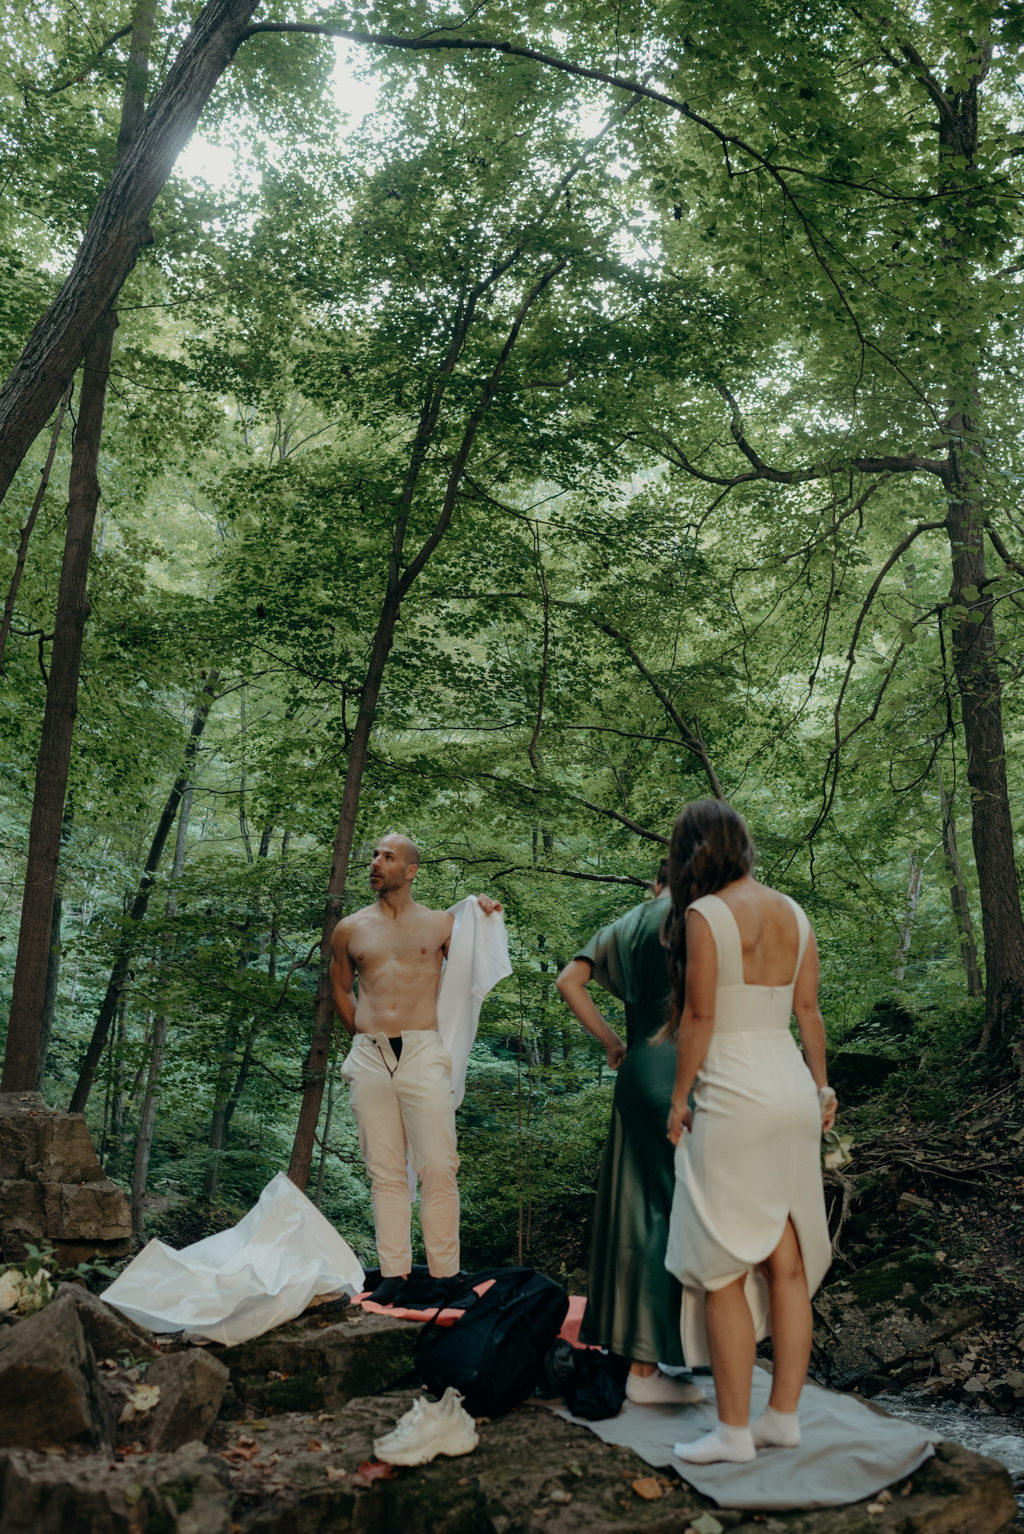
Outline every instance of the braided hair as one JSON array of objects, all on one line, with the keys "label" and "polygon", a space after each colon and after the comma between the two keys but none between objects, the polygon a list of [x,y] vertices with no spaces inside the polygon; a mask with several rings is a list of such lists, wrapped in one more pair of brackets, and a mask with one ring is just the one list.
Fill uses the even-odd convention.
[{"label": "braided hair", "polygon": [[670,1001],[668,1030],[673,1033],[677,1030],[684,1004],[686,960],[685,913],[688,906],[703,895],[715,893],[751,872],[754,863],[755,849],[744,821],[735,809],[724,800],[709,799],[690,803],[676,820],[671,837],[669,860],[669,885],[672,903],[662,934],[672,989]]}]

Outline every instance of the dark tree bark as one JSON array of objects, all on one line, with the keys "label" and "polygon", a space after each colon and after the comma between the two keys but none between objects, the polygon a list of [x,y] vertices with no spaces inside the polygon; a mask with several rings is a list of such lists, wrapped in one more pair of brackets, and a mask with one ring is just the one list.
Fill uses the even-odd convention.
[{"label": "dark tree bark", "polygon": [[[77,704],[84,630],[89,611],[87,582],[99,493],[98,463],[109,374],[117,319],[107,296],[97,307],[90,327],[80,335],[78,353],[63,374],[51,400],[44,388],[41,420],[34,425],[10,471],[12,476],[42,423],[72,381],[78,358],[85,354],[79,415],[72,451],[65,548],[57,600],[51,660],[35,784],[25,885],[5,1057],[0,1092],[24,1090],[37,1078],[46,993],[47,957],[59,860],[60,835]],[[145,84],[155,0],[140,0],[135,13],[117,149],[122,162],[143,117]],[[3,417],[5,391],[0,389],[0,499],[11,479],[3,482],[3,463],[24,422]],[[31,340],[15,372],[33,347]]]},{"label": "dark tree bark", "polygon": [[[41,1026],[37,1069],[36,1090],[41,1091],[45,1075],[56,1007],[62,956],[63,877],[59,866],[53,904],[48,965]],[[73,795],[69,794],[66,800],[61,829],[61,849],[65,846],[69,838],[74,816]]]},{"label": "dark tree bark", "polygon": [[959,855],[956,824],[951,803],[946,793],[940,770],[936,763],[936,773],[939,793],[945,863],[949,880],[950,899],[964,967],[968,994],[973,997],[983,994],[984,989],[975,941],[971,911]]},{"label": "dark tree bark", "polygon": [[[960,318],[968,339],[960,347],[949,422],[950,435],[944,479],[948,497],[947,526],[952,559],[951,604],[956,615],[952,625],[953,663],[960,700],[972,815],[972,836],[978,879],[985,949],[986,1016],[982,1047],[1004,1042],[1024,1031],[1024,923],[1016,872],[1014,835],[1009,800],[994,603],[988,587],[984,540],[988,511],[977,466],[984,450],[978,416],[981,331],[972,324],[974,296],[968,231],[946,245],[961,282]],[[940,189],[952,189],[955,163],[976,164],[978,149],[978,90],[987,70],[990,47],[980,45],[972,76],[965,89],[946,93],[939,104]]]},{"label": "dark tree bark", "polygon": [[20,464],[71,381],[95,332],[117,297],[142,248],[152,240],[147,218],[181,151],[192,134],[210,94],[232,58],[259,0],[207,0],[153,101],[134,135],[119,135],[122,156],[93,213],[72,268],[54,302],[34,330],[22,354],[0,392],[0,501],[4,497]]},{"label": "dark tree bark", "polygon": [[14,572],[9,586],[0,627],[0,672],[2,672],[16,602],[25,566],[30,539],[47,490],[65,416],[71,399],[72,388],[69,384],[60,403],[56,420],[52,430],[47,457],[41,471],[40,482],[26,521],[20,532],[19,545]]},{"label": "dark tree bark", "polygon": [[[168,1028],[167,1013],[160,1007],[154,1019],[145,1095],[142,1104],[134,1152],[131,1187],[132,1232],[138,1241],[144,1233],[144,1207],[148,1178],[148,1171],[155,1124],[157,1094],[162,1068]],[[177,912],[176,885],[184,870],[188,830],[193,795],[190,784],[181,798],[171,877],[171,885],[166,904],[166,914],[169,927]]]},{"label": "dark tree bark", "polygon": [[135,947],[135,929],[145,916],[168,835],[178,813],[180,803],[190,782],[200,739],[211,709],[218,673],[212,672],[206,682],[201,700],[195,712],[182,768],[169,793],[152,839],[145,866],[122,932],[112,970],[70,1104],[70,1112],[84,1111],[113,1020],[116,1016],[120,997],[127,981]]},{"label": "dark tree bark", "polygon": [[72,456],[66,539],[58,593],[50,667],[36,772],[23,903],[3,1070],[0,1092],[32,1091],[37,1077],[63,814],[77,704],[83,635],[89,608],[87,581],[99,490],[97,464],[116,318],[109,311],[89,342],[83,374],[80,409]]}]

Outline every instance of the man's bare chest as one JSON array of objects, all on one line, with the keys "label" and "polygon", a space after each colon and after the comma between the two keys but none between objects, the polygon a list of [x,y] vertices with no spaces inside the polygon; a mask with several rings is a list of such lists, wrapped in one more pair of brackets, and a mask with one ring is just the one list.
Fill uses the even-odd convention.
[{"label": "man's bare chest", "polygon": [[382,924],[368,923],[353,934],[349,947],[353,963],[358,973],[368,975],[378,970],[396,967],[411,971],[423,969],[432,970],[440,966],[447,934],[441,922],[420,921],[407,924],[391,924],[390,930]]}]

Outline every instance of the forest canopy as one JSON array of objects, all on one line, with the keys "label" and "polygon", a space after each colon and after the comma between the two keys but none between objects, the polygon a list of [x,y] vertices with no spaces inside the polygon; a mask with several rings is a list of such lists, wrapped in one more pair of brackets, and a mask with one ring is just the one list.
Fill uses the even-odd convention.
[{"label": "forest canopy", "polygon": [[369,1240],[353,1123],[336,1091],[325,946],[337,917],[368,901],[368,850],[386,829],[414,836],[423,853],[416,893],[433,906],[485,889],[505,903],[515,973],[486,1004],[460,1130],[480,1250],[528,1242],[533,1184],[557,1201],[586,1186],[607,1103],[601,1052],[577,1030],[554,990],[554,975],[595,929],[643,898],[679,809],[691,798],[727,796],[750,822],[761,876],[804,904],[819,936],[825,1017],[834,1043],[902,1050],[1019,1050],[1024,1024],[1024,940],[1018,874],[1021,586],[1021,164],[1020,5],[943,0],[923,6],[621,4],[337,7],[44,1],[2,6],[0,266],[2,565],[2,1017],[9,1017],[3,1086],[87,1111],[108,1167],[143,1195],[181,1186],[245,1203],[284,1160]]}]

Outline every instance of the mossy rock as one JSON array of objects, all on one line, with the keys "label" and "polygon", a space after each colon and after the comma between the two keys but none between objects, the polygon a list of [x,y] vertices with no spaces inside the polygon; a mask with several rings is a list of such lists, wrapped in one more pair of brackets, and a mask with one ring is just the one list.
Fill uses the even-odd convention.
[{"label": "mossy rock", "polygon": [[248,1406],[264,1412],[334,1410],[355,1397],[376,1394],[392,1387],[411,1372],[421,1324],[365,1312],[359,1307],[344,1304],[310,1310],[294,1321],[247,1343],[215,1350],[230,1371],[234,1394],[226,1415],[242,1415]]},{"label": "mossy rock", "polygon": [[815,1299],[815,1331],[812,1370],[827,1385],[846,1389],[867,1380],[888,1377],[910,1360],[929,1355],[938,1344],[978,1323],[981,1314],[975,1305],[937,1290],[950,1276],[928,1253],[907,1249],[879,1259],[821,1291]]}]

